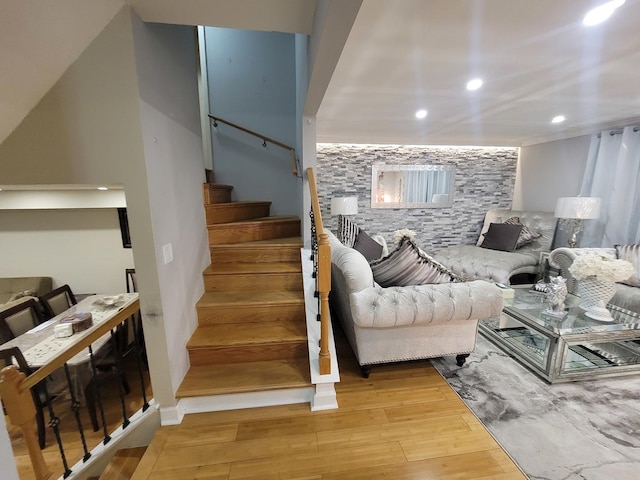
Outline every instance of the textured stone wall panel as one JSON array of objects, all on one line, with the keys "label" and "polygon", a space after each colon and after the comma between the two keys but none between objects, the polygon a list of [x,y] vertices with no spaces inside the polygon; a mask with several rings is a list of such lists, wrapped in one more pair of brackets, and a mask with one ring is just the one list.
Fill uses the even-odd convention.
[{"label": "textured stone wall panel", "polygon": [[[493,208],[511,208],[518,154],[518,148],[496,147],[451,147],[319,144],[317,151],[317,181],[324,223],[332,231],[336,231],[337,219],[330,216],[330,199],[335,196],[359,196],[359,213],[353,220],[369,233],[383,235],[389,243],[393,243],[393,231],[404,228],[417,231],[416,243],[429,252],[441,247],[458,244],[475,244],[487,210]],[[438,208],[385,209],[371,208],[371,178],[372,166],[381,164],[392,165],[455,165],[455,189],[452,207]]]}]

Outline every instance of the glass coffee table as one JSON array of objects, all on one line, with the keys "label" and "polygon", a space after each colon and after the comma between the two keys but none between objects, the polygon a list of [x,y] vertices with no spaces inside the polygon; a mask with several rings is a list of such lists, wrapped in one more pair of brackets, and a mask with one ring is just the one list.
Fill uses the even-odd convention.
[{"label": "glass coffee table", "polygon": [[501,316],[479,321],[479,331],[487,338],[550,383],[573,381],[640,373],[640,315],[611,305],[607,306],[614,318],[611,322],[597,321],[586,316],[578,306],[579,298],[570,294],[566,298],[567,312],[562,319],[543,313],[547,308],[544,294],[530,292],[531,285],[513,286],[514,297],[506,300]]}]

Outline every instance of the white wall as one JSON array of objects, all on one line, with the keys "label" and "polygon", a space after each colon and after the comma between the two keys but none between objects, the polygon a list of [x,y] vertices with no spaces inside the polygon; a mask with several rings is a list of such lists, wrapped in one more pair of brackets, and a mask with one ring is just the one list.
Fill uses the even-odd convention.
[{"label": "white wall", "polygon": [[522,147],[520,153],[514,190],[513,208],[519,210],[555,211],[556,198],[566,196],[575,196],[579,194],[581,184],[586,164],[590,141],[590,136],[581,136],[567,139]]},{"label": "white wall", "polygon": [[49,276],[53,278],[53,287],[69,284],[74,293],[115,293],[125,291],[125,269],[134,267],[132,250],[123,248],[118,218],[117,209],[77,209],[71,210],[0,210],[0,277]]},{"label": "white wall", "polygon": [[[143,141],[154,248],[146,256],[155,255],[156,277],[147,279],[156,289],[156,278],[161,308],[156,311],[145,334],[156,345],[163,344],[166,348],[150,354],[150,365],[155,398],[160,401],[164,424],[179,420],[176,416],[174,394],[189,367],[186,344],[197,324],[195,304],[204,291],[202,272],[210,262],[201,187],[205,180],[198,91],[195,31],[193,27],[156,24],[146,24],[136,17],[133,23]],[[174,259],[165,265],[163,250],[165,245],[171,245]]]}]

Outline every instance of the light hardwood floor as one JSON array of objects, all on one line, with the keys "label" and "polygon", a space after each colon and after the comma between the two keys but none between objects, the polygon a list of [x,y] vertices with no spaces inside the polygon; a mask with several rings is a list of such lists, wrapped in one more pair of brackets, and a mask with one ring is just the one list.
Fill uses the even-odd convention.
[{"label": "light hardwood floor", "polygon": [[385,366],[374,368],[369,379],[362,379],[353,355],[342,347],[340,356],[341,382],[336,387],[340,409],[321,412],[311,412],[306,404],[188,415],[179,426],[161,427],[134,475],[133,480],[236,479],[293,479],[302,480],[391,479],[395,480],[432,479],[527,479],[428,361]]}]

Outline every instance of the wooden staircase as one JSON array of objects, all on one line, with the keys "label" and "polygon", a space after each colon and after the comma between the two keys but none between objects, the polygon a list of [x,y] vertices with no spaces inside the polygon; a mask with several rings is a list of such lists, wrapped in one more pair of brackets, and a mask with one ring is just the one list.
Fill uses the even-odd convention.
[{"label": "wooden staircase", "polygon": [[258,392],[306,387],[311,387],[310,379],[300,254],[302,243],[300,235],[300,218],[293,216],[269,216],[270,202],[231,202],[231,186],[205,183],[203,192],[212,264],[204,272],[205,292],[197,304],[198,326],[187,345],[191,366],[176,395],[180,398]]}]

